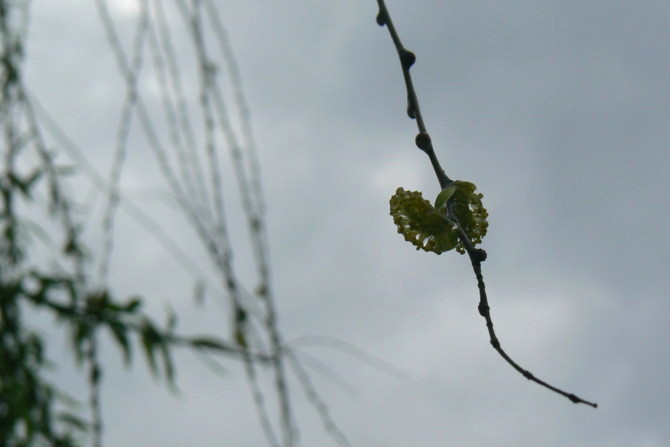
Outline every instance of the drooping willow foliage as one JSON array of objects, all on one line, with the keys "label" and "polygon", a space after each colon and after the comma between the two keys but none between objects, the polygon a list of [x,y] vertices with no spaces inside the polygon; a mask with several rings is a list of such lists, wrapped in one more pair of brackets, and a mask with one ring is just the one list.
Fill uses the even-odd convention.
[{"label": "drooping willow foliage", "polygon": [[[104,445],[101,390],[104,366],[98,350],[103,337],[118,345],[129,364],[136,350],[143,351],[149,370],[173,383],[175,371],[172,352],[176,347],[205,352],[243,363],[263,431],[270,446],[296,446],[298,425],[292,409],[287,375],[292,371],[332,437],[341,445],[348,445],[295,355],[286,345],[279,329],[271,280],[262,190],[249,110],[242,92],[241,77],[215,0],[137,0],[133,35],[122,35],[110,6],[114,0],[95,0],[99,23],[124,85],[111,165],[105,173],[89,162],[85,150],[72,142],[31,92],[23,74],[31,8],[40,8],[36,2],[0,0],[0,292],[0,439],[6,447]],[[177,315],[170,311],[161,325],[144,310],[145,297],[120,297],[109,279],[118,211],[129,214],[197,276],[201,273],[186,258],[175,239],[122,192],[123,171],[130,151],[148,150],[173,199],[206,250],[219,289],[225,291],[232,327],[231,333],[197,336],[177,332]],[[36,311],[49,313],[61,323],[59,327],[69,335],[76,362],[87,373],[89,393],[87,412],[45,375],[50,365],[43,333],[29,324],[30,316]],[[244,236],[232,233],[226,205],[232,197],[224,195],[224,171],[232,169],[237,185],[235,200],[241,201],[253,262],[254,279],[243,281],[233,260],[233,240]],[[75,202],[68,187],[71,177],[82,177],[104,197],[104,215],[96,222]],[[260,367],[272,372],[272,398],[266,398],[257,373]],[[99,225],[103,242],[92,244],[83,235],[93,225]],[[147,85],[159,93],[160,107],[149,106]],[[130,142],[131,129],[137,129],[143,140],[141,145]],[[188,58],[176,46],[190,46]],[[268,402],[276,402],[277,408],[268,408]],[[46,255],[49,262],[38,261]]]}]

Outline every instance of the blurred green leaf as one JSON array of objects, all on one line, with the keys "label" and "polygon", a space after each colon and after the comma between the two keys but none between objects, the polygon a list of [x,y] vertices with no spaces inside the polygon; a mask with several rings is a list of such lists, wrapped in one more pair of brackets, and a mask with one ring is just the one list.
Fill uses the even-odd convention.
[{"label": "blurred green leaf", "polygon": [[83,319],[80,318],[73,321],[72,332],[72,346],[75,353],[75,357],[78,362],[82,361],[85,355],[84,348],[85,344],[91,339],[93,333],[91,323]]},{"label": "blurred green leaf", "polygon": [[171,388],[176,389],[175,380],[175,372],[174,365],[171,354],[170,347],[167,343],[162,343],[160,346],[162,355],[163,365],[167,381]]},{"label": "blurred green leaf", "polygon": [[156,349],[159,348],[160,342],[160,335],[149,320],[145,320],[141,332],[141,339],[147,361],[151,371],[154,376],[158,376],[159,373],[156,356]]},{"label": "blurred green leaf", "polygon": [[140,297],[133,297],[126,303],[124,307],[124,311],[128,313],[136,313],[141,307],[143,303],[142,302],[142,298]]},{"label": "blurred green leaf", "polygon": [[88,429],[90,425],[90,423],[76,415],[72,413],[62,413],[57,416],[58,420],[79,430],[84,431]]},{"label": "blurred green leaf", "polygon": [[209,337],[195,337],[190,339],[191,345],[197,347],[202,348],[213,349],[228,352],[232,351],[231,347],[223,342],[219,340]]},{"label": "blurred green leaf", "polygon": [[117,321],[110,321],[109,324],[110,331],[120,347],[123,353],[124,361],[125,365],[129,366],[132,360],[131,355],[132,355],[130,343],[128,335],[128,327],[122,323]]}]

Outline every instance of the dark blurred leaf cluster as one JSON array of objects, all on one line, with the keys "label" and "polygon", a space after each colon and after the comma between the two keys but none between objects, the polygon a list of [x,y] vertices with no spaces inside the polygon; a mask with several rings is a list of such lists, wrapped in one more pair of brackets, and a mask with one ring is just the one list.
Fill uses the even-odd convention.
[{"label": "dark blurred leaf cluster", "polygon": [[[81,445],[82,436],[91,429],[92,424],[81,416],[80,405],[62,392],[44,376],[53,365],[45,356],[45,335],[26,324],[26,314],[39,309],[48,311],[68,331],[72,350],[79,365],[96,365],[90,370],[89,379],[91,387],[99,386],[102,372],[95,359],[90,358],[90,349],[99,334],[107,334],[119,348],[127,366],[133,360],[133,346],[141,347],[150,370],[157,377],[164,377],[170,385],[174,386],[175,369],[172,357],[172,348],[180,344],[195,349],[222,353],[240,353],[238,348],[212,337],[184,337],[176,334],[177,316],[170,312],[166,323],[160,326],[143,312],[141,297],[133,297],[123,300],[115,297],[109,289],[88,291],[75,271],[55,273],[36,269],[27,262],[30,239],[19,236],[28,231],[15,211],[18,200],[31,200],[34,187],[40,185],[41,170],[23,182],[13,171],[0,171],[0,226],[2,233],[0,244],[0,439],[3,446],[31,446],[35,445],[66,446]],[[86,252],[74,229],[70,228],[62,248],[62,257],[80,259]]]},{"label": "dark blurred leaf cluster", "polygon": [[[142,298],[117,299],[109,289],[88,291],[76,272],[57,273],[41,271],[31,267],[27,262],[28,238],[19,237],[26,229],[21,226],[21,220],[14,211],[19,194],[23,200],[31,200],[33,190],[39,183],[40,173],[32,175],[28,181],[18,182],[14,173],[5,171],[0,174],[1,195],[0,210],[0,224],[3,234],[0,244],[0,439],[3,446],[31,446],[35,445],[66,446],[80,445],[82,436],[91,429],[91,423],[82,417],[78,404],[46,379],[45,374],[53,364],[45,357],[45,336],[25,323],[25,314],[39,309],[48,311],[68,331],[72,350],[79,365],[91,366],[89,377],[91,387],[99,386],[102,370],[95,359],[90,358],[91,347],[96,341],[98,334],[107,334],[119,348],[126,364],[130,364],[133,358],[133,346],[141,347],[150,370],[157,377],[164,377],[170,386],[174,386],[175,369],[171,349],[180,344],[193,349],[227,353],[239,352],[238,348],[212,337],[184,337],[176,334],[177,316],[170,312],[165,325],[159,326],[142,311]],[[62,248],[62,256],[73,258],[85,257],[86,253],[74,230],[70,229]]]}]

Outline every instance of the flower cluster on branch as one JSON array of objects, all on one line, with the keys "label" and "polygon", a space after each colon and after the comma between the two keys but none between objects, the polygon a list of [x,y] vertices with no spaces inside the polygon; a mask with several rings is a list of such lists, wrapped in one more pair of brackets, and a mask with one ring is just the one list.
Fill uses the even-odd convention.
[{"label": "flower cluster on branch", "polygon": [[457,222],[471,241],[473,245],[480,244],[487,231],[488,225],[487,219],[488,213],[482,204],[483,193],[475,193],[476,187],[473,183],[462,181],[455,181],[438,195],[434,205],[423,198],[421,192],[407,191],[401,187],[397,188],[396,193],[390,198],[390,213],[398,229],[398,233],[402,234],[406,240],[420,249],[438,254],[454,249],[463,254],[467,251],[459,237]]}]

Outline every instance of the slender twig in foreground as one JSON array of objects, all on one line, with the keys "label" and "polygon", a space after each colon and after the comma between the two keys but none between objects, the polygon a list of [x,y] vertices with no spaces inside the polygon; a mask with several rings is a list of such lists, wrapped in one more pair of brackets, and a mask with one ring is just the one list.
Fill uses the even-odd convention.
[{"label": "slender twig in foreground", "polygon": [[324,425],[324,427],[329,434],[340,446],[347,447],[352,447],[343,431],[337,425],[331,415],[327,404],[318,393],[311,380],[301,363],[293,351],[289,349],[285,352],[289,364],[293,369],[308,399],[319,415]]},{"label": "slender twig in foreground", "polygon": [[[415,139],[416,146],[428,155],[442,189],[447,188],[452,182],[442,169],[433,149],[432,142],[425,126],[412,80],[410,70],[416,59],[415,55],[404,47],[396,31],[385,4],[384,0],[378,0],[379,12],[376,19],[378,25],[387,27],[399,56],[408,96],[408,105],[407,112],[409,117],[416,120],[419,132]],[[587,401],[571,393],[563,391],[536,377],[529,371],[523,368],[518,364],[504,351],[494,330],[483,277],[481,270],[481,264],[486,258],[486,252],[482,249],[476,249],[454,215],[453,210],[447,207],[447,218],[457,227],[460,238],[469,256],[477,279],[480,296],[478,308],[480,315],[485,318],[491,345],[511,366],[527,379],[567,398],[574,403],[582,403],[597,408],[597,403]]]}]

